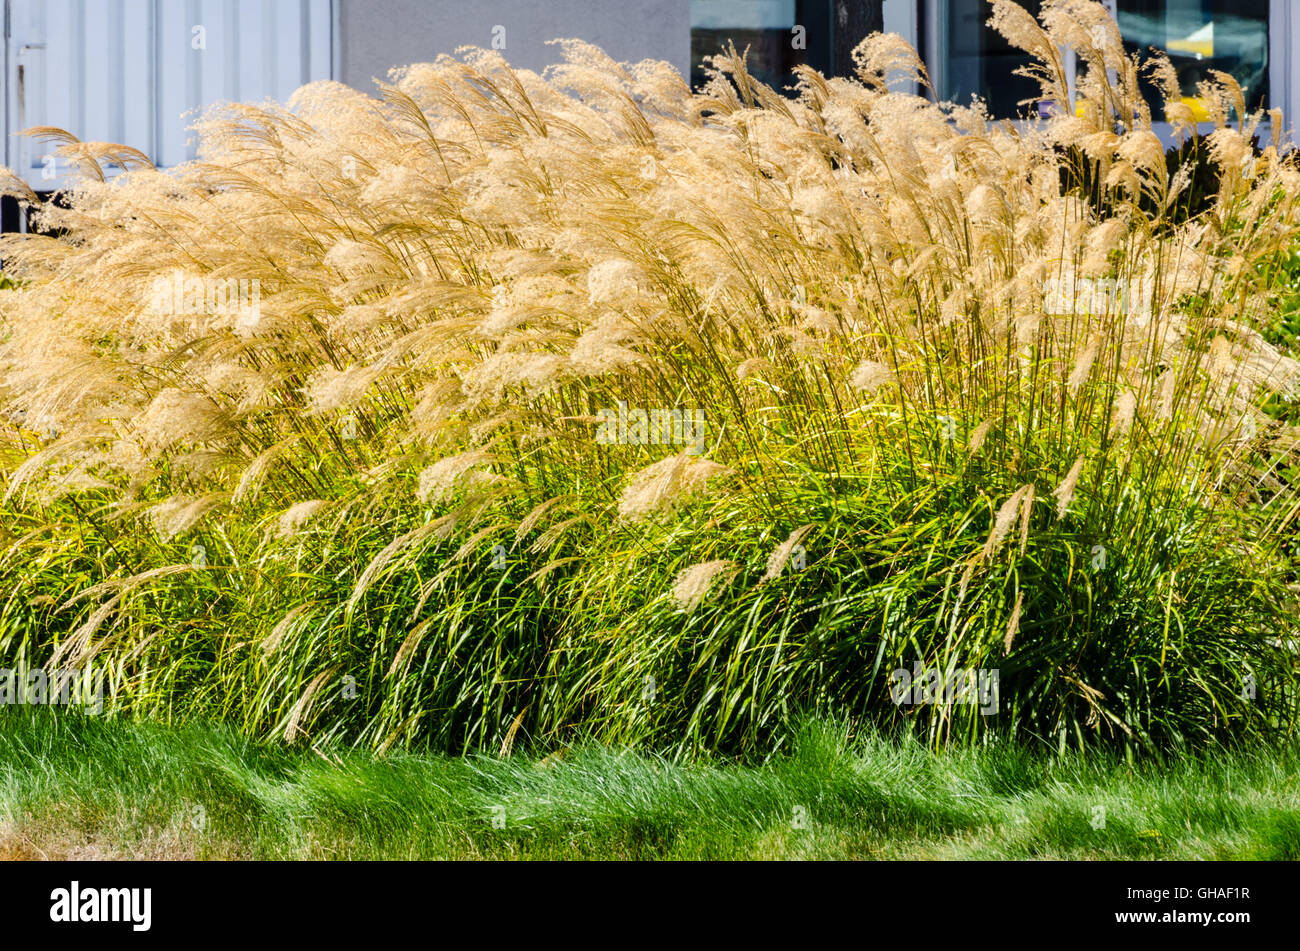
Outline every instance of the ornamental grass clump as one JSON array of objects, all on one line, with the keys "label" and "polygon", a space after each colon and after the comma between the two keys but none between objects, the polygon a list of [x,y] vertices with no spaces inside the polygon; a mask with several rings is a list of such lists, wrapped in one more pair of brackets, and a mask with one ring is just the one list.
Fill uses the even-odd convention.
[{"label": "ornamental grass clump", "polygon": [[[1177,135],[1195,133],[1168,62],[1136,63],[1100,4],[1046,0],[1041,20],[998,0],[993,25],[1036,59],[1044,99],[1075,107],[1016,125],[991,120],[981,104],[935,103],[918,56],[894,35],[864,39],[852,79],[801,68],[791,97],[756,82],[735,50],[715,56],[707,85],[693,93],[667,63],[618,64],[586,43],[563,41],[564,63],[538,76],[484,50],[397,70],[375,99],[331,82],[304,87],[287,106],[226,105],[203,119],[199,160],[161,172],[138,153],[44,129],[86,173],[64,206],[41,207],[42,234],[6,237],[0,250],[17,286],[0,292],[0,400],[10,422],[0,452],[6,482],[0,538],[0,654],[39,661],[58,652],[107,669],[112,707],[144,716],[222,716],[252,735],[488,750],[516,737],[545,746],[579,734],[670,749],[760,750],[792,716],[814,709],[918,730],[935,744],[1007,736],[1142,746],[1252,740],[1293,730],[1297,708],[1296,602],[1282,545],[1298,506],[1286,475],[1297,433],[1268,408],[1295,391],[1300,365],[1269,339],[1275,267],[1297,241],[1300,170],[1282,143],[1280,114],[1250,115],[1230,75],[1203,83],[1219,189],[1203,212],[1189,208],[1190,166],[1170,171],[1142,88],[1160,88]],[[920,669],[1000,671],[997,711],[952,703],[893,704],[889,674]],[[692,444],[648,432],[673,415],[704,424]],[[1073,85],[1064,72],[1068,44],[1082,67]],[[8,193],[37,200],[12,174]]]}]

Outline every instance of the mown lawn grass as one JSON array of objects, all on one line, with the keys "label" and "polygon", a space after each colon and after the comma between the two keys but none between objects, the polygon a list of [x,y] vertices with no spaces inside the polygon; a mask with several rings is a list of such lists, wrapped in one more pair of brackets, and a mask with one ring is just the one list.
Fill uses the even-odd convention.
[{"label": "mown lawn grass", "polygon": [[1160,763],[1093,754],[1057,756],[1013,746],[933,754],[910,740],[851,734],[842,724],[808,723],[796,735],[789,755],[752,765],[719,761],[683,763],[593,745],[541,757],[387,755],[252,744],[227,727],[198,724],[167,727],[14,707],[0,712],[0,858],[390,859],[648,859],[1175,858],[1295,860],[1300,857],[1300,749],[1205,753]]}]

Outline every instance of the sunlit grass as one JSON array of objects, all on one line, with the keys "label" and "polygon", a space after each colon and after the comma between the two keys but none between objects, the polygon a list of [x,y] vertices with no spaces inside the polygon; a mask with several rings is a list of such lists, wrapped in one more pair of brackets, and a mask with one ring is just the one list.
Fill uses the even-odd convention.
[{"label": "sunlit grass", "polygon": [[[931,749],[1003,739],[1145,751],[1290,741],[1300,720],[1294,548],[1296,432],[1282,409],[1300,374],[1277,309],[1300,232],[1300,170],[1281,142],[1281,116],[1245,114],[1230,76],[1200,91],[1215,127],[1186,163],[1169,165],[1142,88],[1149,80],[1180,96],[1165,67],[1141,75],[1099,4],[1061,0],[1039,25],[1013,4],[995,4],[997,28],[1040,60],[1045,99],[1077,106],[1016,129],[971,106],[933,103],[919,59],[894,37],[867,38],[854,80],[801,71],[797,99],[757,85],[735,51],[717,57],[707,87],[692,93],[667,64],[618,65],[586,44],[567,43],[567,64],[539,77],[485,51],[402,70],[377,100],[329,83],[301,90],[290,108],[232,105],[201,124],[203,160],[163,174],[138,153],[38,129],[86,172],[68,205],[41,212],[53,235],[7,236],[0,248],[16,286],[0,289],[0,468],[0,661],[104,670],[110,709],[135,718],[223,720],[248,737],[399,751],[545,751],[588,738],[680,757],[779,750],[798,715],[844,716],[911,732]],[[890,702],[889,674],[914,667],[1000,672],[1000,708]],[[701,438],[641,439],[636,411],[704,415]],[[1143,292],[1063,303],[1047,290],[1077,278]],[[228,281],[258,282],[258,301],[210,307],[202,292]],[[1085,72],[1065,76],[1067,44]],[[175,286],[199,288],[194,312]],[[5,188],[33,201],[16,176]]]}]

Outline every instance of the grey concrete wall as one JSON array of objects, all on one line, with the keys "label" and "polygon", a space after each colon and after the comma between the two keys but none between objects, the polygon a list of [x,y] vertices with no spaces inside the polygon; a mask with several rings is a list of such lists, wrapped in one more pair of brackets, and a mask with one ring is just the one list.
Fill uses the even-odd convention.
[{"label": "grey concrete wall", "polygon": [[374,93],[373,78],[387,79],[390,68],[429,61],[464,44],[492,48],[494,26],[505,27],[505,56],[513,65],[538,71],[559,59],[559,50],[545,41],[558,38],[579,38],[599,46],[618,61],[657,59],[670,61],[686,76],[690,58],[690,0],[339,0],[341,81],[369,93]]}]

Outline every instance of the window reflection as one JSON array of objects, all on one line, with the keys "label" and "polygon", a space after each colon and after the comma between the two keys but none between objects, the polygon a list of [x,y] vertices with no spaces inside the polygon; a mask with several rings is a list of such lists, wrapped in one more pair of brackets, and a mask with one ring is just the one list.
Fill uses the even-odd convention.
[{"label": "window reflection", "polygon": [[[1114,6],[1127,51],[1144,55],[1152,48],[1166,51],[1178,74],[1183,98],[1199,121],[1208,117],[1196,87],[1213,69],[1230,74],[1242,85],[1248,109],[1255,110],[1268,101],[1269,41],[1268,14],[1269,0],[1117,0]],[[990,114],[999,118],[1015,117],[1027,111],[1017,103],[1034,98],[1040,90],[1032,80],[1014,76],[1012,71],[1031,62],[1025,54],[1011,46],[987,24],[990,11],[988,0],[941,0],[926,7],[936,13],[936,21],[924,27],[937,30],[939,54],[942,60],[940,97],[965,104],[975,94],[988,101]],[[1155,118],[1161,118],[1163,103],[1155,87],[1146,90]],[[1020,0],[1036,16],[1042,8],[1040,0]]]},{"label": "window reflection", "polygon": [[[1117,0],[1117,19],[1127,48],[1132,52],[1144,52],[1152,47],[1166,51],[1178,74],[1184,101],[1199,121],[1208,117],[1197,93],[1197,82],[1209,79],[1211,69],[1231,74],[1242,87],[1248,110],[1258,109],[1268,98],[1269,35],[1268,30],[1268,0]],[[1162,103],[1152,90],[1148,96],[1153,108],[1153,116],[1159,117]]]}]

